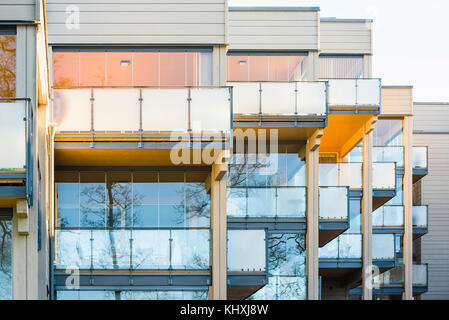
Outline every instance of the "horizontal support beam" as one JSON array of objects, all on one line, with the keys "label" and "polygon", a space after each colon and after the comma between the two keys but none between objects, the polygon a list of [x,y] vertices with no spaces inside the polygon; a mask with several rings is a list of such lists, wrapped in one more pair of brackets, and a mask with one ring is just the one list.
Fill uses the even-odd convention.
[{"label": "horizontal support beam", "polygon": [[26,187],[24,186],[4,186],[0,185],[0,197],[18,197],[16,198],[26,197]]}]

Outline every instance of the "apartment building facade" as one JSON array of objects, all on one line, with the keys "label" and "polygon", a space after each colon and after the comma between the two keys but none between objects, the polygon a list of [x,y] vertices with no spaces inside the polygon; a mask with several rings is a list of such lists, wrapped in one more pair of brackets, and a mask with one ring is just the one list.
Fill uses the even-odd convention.
[{"label": "apartment building facade", "polygon": [[412,197],[428,170],[426,142],[415,144],[412,86],[388,87],[372,77],[372,20],[321,18],[319,7],[229,7],[226,0],[190,1],[142,1],[133,3],[117,0],[92,3],[63,0],[2,1],[0,17],[1,63],[1,109],[0,204],[1,242],[0,297],[4,299],[306,299],[414,299],[428,290],[426,261],[418,251],[420,239],[427,231],[428,207]]}]

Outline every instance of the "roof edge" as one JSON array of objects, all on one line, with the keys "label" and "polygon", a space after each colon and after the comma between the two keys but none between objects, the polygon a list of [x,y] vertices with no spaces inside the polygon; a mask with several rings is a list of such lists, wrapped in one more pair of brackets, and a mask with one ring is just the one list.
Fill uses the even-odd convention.
[{"label": "roof edge", "polygon": [[230,10],[228,11],[320,11],[320,7],[304,7],[282,6],[231,6],[227,8]]}]

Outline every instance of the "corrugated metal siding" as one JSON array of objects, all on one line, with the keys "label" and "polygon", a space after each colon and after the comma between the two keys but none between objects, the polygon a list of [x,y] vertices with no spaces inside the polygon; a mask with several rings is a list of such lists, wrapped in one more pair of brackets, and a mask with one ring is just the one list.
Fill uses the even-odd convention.
[{"label": "corrugated metal siding", "polygon": [[408,115],[413,113],[413,92],[412,88],[402,88],[399,87],[395,88],[382,88],[382,104],[381,115]]},{"label": "corrugated metal siding", "polygon": [[372,54],[372,22],[342,21],[330,21],[322,20],[320,26],[320,46],[322,54]]},{"label": "corrugated metal siding", "polygon": [[[226,5],[224,0],[134,0],[130,2],[123,0],[47,0],[47,15],[49,40],[51,44],[168,44],[225,44],[225,27]],[[80,25],[79,29],[66,27],[67,14],[65,10],[71,5],[75,5],[79,10],[79,17]]]},{"label": "corrugated metal siding", "polygon": [[230,50],[303,50],[305,51],[318,49],[318,27],[319,11],[265,11],[261,10],[253,11],[238,11],[230,9],[229,14],[229,28]]},{"label": "corrugated metal siding", "polygon": [[2,0],[0,4],[1,8],[0,11],[0,20],[5,21],[30,21],[35,20],[36,16],[36,11],[35,4],[36,0]]},{"label": "corrugated metal siding", "polygon": [[[429,204],[429,233],[422,237],[421,246],[421,251],[422,263],[429,263],[429,289],[427,293],[423,295],[423,299],[449,299],[449,134],[438,134],[414,134],[414,145],[423,146],[428,146],[429,150],[429,174],[422,181],[422,204]],[[415,130],[423,130],[436,132],[441,131],[449,131],[449,106],[425,105],[415,105]],[[433,118],[436,122],[434,126],[429,125]]]}]

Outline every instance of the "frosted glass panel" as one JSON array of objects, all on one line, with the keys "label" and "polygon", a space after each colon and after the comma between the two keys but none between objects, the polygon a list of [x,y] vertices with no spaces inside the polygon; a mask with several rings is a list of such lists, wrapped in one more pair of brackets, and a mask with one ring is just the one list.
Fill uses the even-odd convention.
[{"label": "frosted glass panel", "polygon": [[395,181],[396,181],[395,163],[373,163],[373,189],[395,189],[396,185]]},{"label": "frosted glass panel", "polygon": [[320,219],[339,219],[341,220],[348,219],[349,210],[348,207],[348,189],[345,187],[321,188],[319,190],[319,215]]},{"label": "frosted glass panel", "polygon": [[191,89],[191,115],[192,127],[195,132],[197,128],[206,131],[230,131],[230,96],[229,89],[225,88],[200,88],[200,89]]},{"label": "frosted glass panel", "polygon": [[337,80],[329,80],[329,89],[328,93],[329,101],[329,105],[338,106],[354,106],[356,101],[356,80],[345,80],[339,79]]},{"label": "frosted glass panel", "polygon": [[300,188],[277,188],[277,217],[289,217],[302,218],[306,216],[306,188]]},{"label": "frosted glass panel", "polygon": [[228,267],[229,271],[266,271],[266,234],[265,230],[228,230],[228,241],[227,245]]},{"label": "frosted glass panel", "polygon": [[73,231],[57,230],[56,235],[56,267],[62,269],[74,267],[81,269],[86,269],[91,267],[91,231],[89,230]]},{"label": "frosted glass panel", "polygon": [[404,227],[404,221],[403,219],[404,215],[403,206],[382,206],[373,212],[372,224],[376,227]]},{"label": "frosted glass panel", "polygon": [[357,105],[365,105],[369,106],[371,105],[376,106],[380,105],[380,79],[357,79]]},{"label": "frosted glass panel", "polygon": [[140,97],[139,89],[94,89],[94,131],[139,131],[140,114],[139,95]]},{"label": "frosted glass panel", "polygon": [[313,114],[322,115],[326,114],[326,84],[322,82],[297,82],[298,89],[297,100],[298,111],[297,109],[298,114]]},{"label": "frosted glass panel", "polygon": [[15,169],[23,169],[26,163],[26,122],[24,119],[26,114],[25,111],[26,106],[25,102],[18,102],[14,103],[0,103],[0,151],[0,169],[4,168]]},{"label": "frosted glass panel", "polygon": [[394,245],[395,243],[394,234],[372,234],[372,256],[374,260],[394,260],[395,256],[395,249]]},{"label": "frosted glass panel", "polygon": [[319,164],[319,185],[322,186],[338,186],[338,164]]},{"label": "frosted glass panel", "polygon": [[423,265],[414,264],[413,267],[413,273],[412,277],[413,281],[413,285],[422,286],[428,285],[427,284],[427,265],[423,264]]},{"label": "frosted glass panel", "polygon": [[362,252],[362,234],[343,234],[339,236],[339,258],[344,259],[357,259],[361,258]]},{"label": "frosted glass panel", "polygon": [[233,86],[233,112],[237,114],[259,114],[260,94],[260,83],[239,83],[233,82],[228,84],[229,86]]},{"label": "frosted glass panel", "polygon": [[341,163],[339,164],[340,168],[340,181],[339,185],[342,186],[348,186],[352,189],[361,189],[362,187],[362,163]]},{"label": "frosted glass panel", "polygon": [[413,168],[426,168],[428,167],[427,160],[427,148],[425,147],[413,147]]},{"label": "frosted glass panel", "polygon": [[58,131],[91,131],[91,89],[54,89],[54,95],[53,107],[54,121],[56,122]]},{"label": "frosted glass panel", "polygon": [[127,269],[130,265],[130,230],[94,230],[92,233],[93,244],[92,253],[93,267],[100,269]]},{"label": "frosted glass panel", "polygon": [[281,82],[277,83],[262,83],[262,113],[267,114],[295,114],[295,83]]},{"label": "frosted glass panel", "polygon": [[428,222],[427,224],[428,207],[426,206],[413,206],[413,226],[416,227],[427,227]]},{"label": "frosted glass panel", "polygon": [[142,127],[144,131],[186,131],[188,128],[188,93],[187,89],[143,89],[142,92],[143,103],[142,112]]}]

